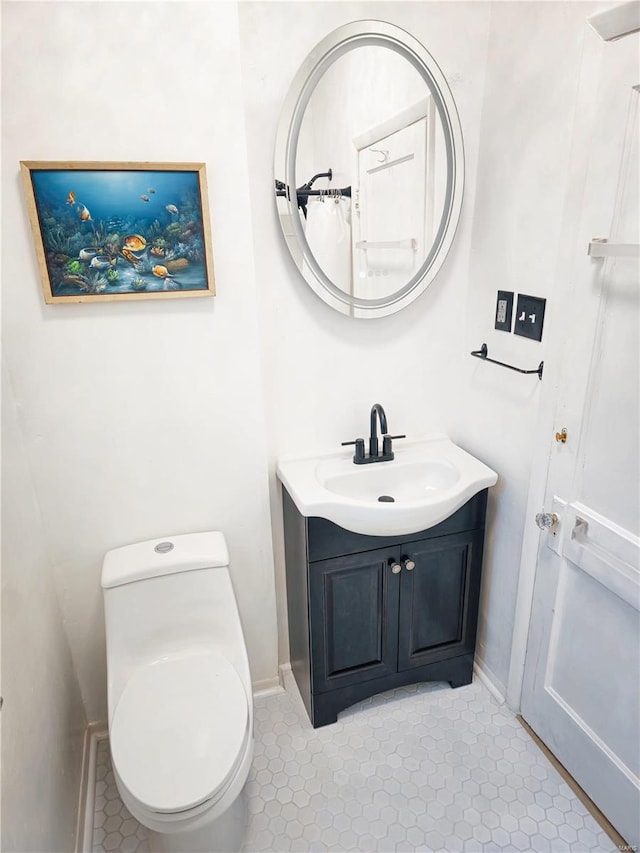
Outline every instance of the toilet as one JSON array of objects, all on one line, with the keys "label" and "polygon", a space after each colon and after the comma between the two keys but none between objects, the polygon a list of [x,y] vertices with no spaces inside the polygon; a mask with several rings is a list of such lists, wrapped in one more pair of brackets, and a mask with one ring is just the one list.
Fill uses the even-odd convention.
[{"label": "toilet", "polygon": [[124,805],[139,822],[149,828],[151,853],[185,853],[241,850],[246,819],[243,791],[253,757],[253,709],[250,673],[242,628],[230,576],[228,550],[222,532],[203,532],[147,541],[111,550],[105,556],[102,572],[105,612],[108,682],[108,725],[114,777]]}]

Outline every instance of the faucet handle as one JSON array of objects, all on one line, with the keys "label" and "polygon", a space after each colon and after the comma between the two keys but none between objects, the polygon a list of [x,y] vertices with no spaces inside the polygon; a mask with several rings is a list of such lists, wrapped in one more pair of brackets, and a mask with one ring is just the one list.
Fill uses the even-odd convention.
[{"label": "faucet handle", "polygon": [[387,456],[392,455],[392,440],[406,438],[406,435],[395,435],[383,434],[383,456]]},{"label": "faucet handle", "polygon": [[355,445],[355,451],[353,459],[354,463],[358,464],[365,459],[365,443],[363,438],[359,438],[353,441],[341,442],[342,446]]}]

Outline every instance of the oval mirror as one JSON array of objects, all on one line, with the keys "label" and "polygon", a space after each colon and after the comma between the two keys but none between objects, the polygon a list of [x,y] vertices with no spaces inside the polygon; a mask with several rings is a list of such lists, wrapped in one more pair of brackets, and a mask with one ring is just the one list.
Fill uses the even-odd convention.
[{"label": "oval mirror", "polygon": [[325,302],[343,313],[362,319],[392,314],[412,302],[433,281],[453,241],[462,203],[464,168],[462,132],[454,101],[442,72],[429,52],[412,36],[394,25],[377,21],[358,21],[341,27],[320,42],[303,63],[288,92],[279,124],[275,156],[275,193],[280,222],[290,253],[306,281]]}]

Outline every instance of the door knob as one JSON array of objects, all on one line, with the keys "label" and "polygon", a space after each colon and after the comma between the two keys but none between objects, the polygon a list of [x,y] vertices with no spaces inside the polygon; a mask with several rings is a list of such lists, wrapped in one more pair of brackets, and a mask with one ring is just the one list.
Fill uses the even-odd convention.
[{"label": "door knob", "polygon": [[392,573],[397,574],[401,571],[402,567],[402,566],[393,559],[389,559],[389,565],[391,569]]},{"label": "door knob", "polygon": [[555,533],[558,527],[560,519],[556,513],[549,513],[543,512],[537,514],[535,518],[536,523],[539,528],[548,532]]},{"label": "door knob", "polygon": [[413,570],[415,567],[415,561],[414,561],[409,557],[404,557],[402,558],[402,562],[404,566],[405,569],[409,571]]}]

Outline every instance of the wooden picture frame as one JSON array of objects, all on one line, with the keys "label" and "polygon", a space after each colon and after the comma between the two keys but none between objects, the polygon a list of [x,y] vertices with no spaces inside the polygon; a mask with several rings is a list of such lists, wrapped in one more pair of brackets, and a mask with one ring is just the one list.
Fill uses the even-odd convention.
[{"label": "wooden picture frame", "polygon": [[68,303],[215,296],[205,163],[138,163],[21,161],[20,165],[45,300],[49,303]]}]

